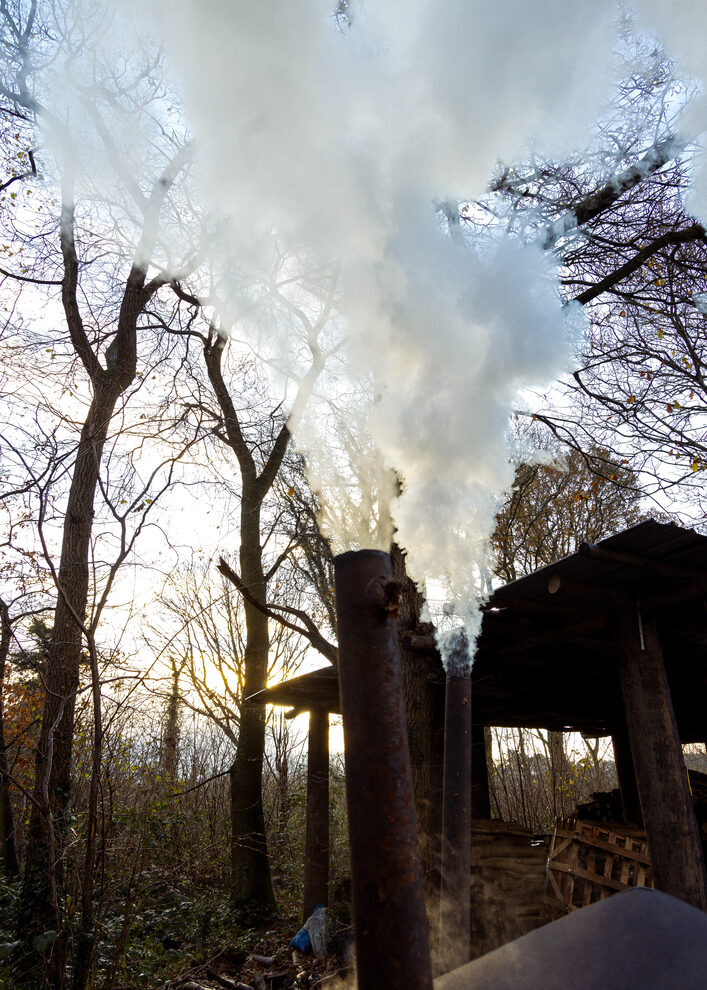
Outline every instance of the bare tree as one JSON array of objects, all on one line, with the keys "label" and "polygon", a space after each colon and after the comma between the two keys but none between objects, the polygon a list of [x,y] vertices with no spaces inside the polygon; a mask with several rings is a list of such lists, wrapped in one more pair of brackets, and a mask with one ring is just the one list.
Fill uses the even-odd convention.
[{"label": "bare tree", "polygon": [[5,601],[0,598],[0,845],[3,868],[7,877],[16,877],[19,873],[19,864],[15,831],[15,820],[10,795],[10,782],[7,755],[3,697],[8,659],[13,630],[9,607]]},{"label": "bare tree", "polygon": [[479,232],[478,220],[504,225],[510,234],[535,243],[554,254],[562,267],[563,301],[584,307],[591,327],[573,374],[553,396],[557,403],[541,405],[535,415],[565,444],[585,453],[605,449],[610,462],[627,464],[638,477],[646,495],[657,496],[659,507],[665,507],[665,495],[677,494],[684,505],[692,500],[701,514],[702,471],[707,468],[705,441],[705,318],[702,292],[707,246],[706,230],[686,212],[682,197],[689,186],[694,147],[677,137],[677,115],[695,94],[675,76],[673,67],[651,41],[634,37],[628,29],[623,41],[626,72],[610,109],[598,125],[594,142],[571,160],[560,162],[536,156],[530,161],[501,168],[481,209],[463,208],[462,217],[470,231]]},{"label": "bare tree", "polygon": [[[234,905],[248,905],[268,913],[275,907],[267,853],[262,802],[262,780],[265,724],[262,704],[249,699],[266,686],[270,640],[267,610],[269,586],[298,543],[297,537],[271,549],[277,529],[276,520],[268,520],[268,501],[288,454],[292,433],[300,419],[320,375],[342,343],[335,322],[338,277],[336,269],[321,271],[310,258],[285,258],[274,243],[272,266],[251,279],[248,291],[249,308],[264,322],[284,323],[290,340],[299,340],[299,370],[288,372],[288,385],[292,393],[288,415],[282,414],[276,401],[267,409],[267,392],[258,403],[242,401],[244,381],[237,340],[214,320],[203,330],[194,325],[189,335],[201,343],[209,391],[198,385],[198,415],[211,418],[210,438],[218,459],[226,454],[237,467],[239,478],[240,516],[239,574],[235,577],[244,595],[246,639],[244,654],[244,683],[238,743],[231,774],[232,818],[232,898]],[[185,292],[177,284],[176,289],[196,317],[207,297]]]},{"label": "bare tree", "polygon": [[[132,527],[131,510],[147,511],[154,498],[145,492],[112,503],[112,480],[101,475],[105,452],[116,444],[111,431],[117,412],[124,416],[128,401],[144,384],[138,366],[139,343],[148,331],[148,311],[160,290],[171,282],[160,243],[161,220],[175,202],[169,197],[190,161],[189,145],[177,130],[159,132],[162,142],[154,145],[150,170],[136,180],[110,129],[118,117],[126,120],[140,113],[156,122],[163,93],[154,62],[137,66],[130,85],[95,61],[92,81],[86,85],[74,76],[75,98],[80,101],[113,172],[115,197],[109,204],[102,193],[77,192],[77,150],[70,123],[50,111],[43,101],[40,69],[80,51],[82,32],[101,30],[100,13],[77,7],[67,13],[51,5],[17,2],[0,10],[0,26],[6,55],[0,89],[10,111],[40,126],[57,154],[45,153],[47,169],[55,178],[56,186],[41,196],[39,230],[25,232],[22,265],[4,272],[8,284],[42,286],[48,300],[60,302],[64,322],[47,350],[72,357],[76,364],[67,377],[72,394],[84,410],[78,438],[59,472],[66,483],[60,549],[57,562],[48,541],[42,548],[56,587],[56,604],[45,676],[46,699],[39,742],[21,915],[25,932],[63,931],[57,871],[71,814],[70,795],[74,717],[82,646],[86,644],[91,662],[94,704],[94,779],[100,770],[100,683],[95,642],[95,626],[115,576],[113,567],[87,615],[92,577],[90,565],[96,498],[107,505],[119,528],[117,563],[128,555],[141,526]],[[64,984],[64,945],[60,936],[53,953],[53,978],[58,989]],[[83,899],[86,932],[92,927],[89,886]],[[92,876],[92,824],[88,827],[87,884]],[[47,534],[47,500],[42,501],[38,521],[41,533]],[[14,232],[21,230],[21,216],[14,214]],[[95,810],[97,779],[90,802]],[[74,981],[81,986],[86,974]]]},{"label": "bare tree", "polygon": [[[180,705],[213,722],[229,741],[236,755],[243,742],[245,714],[253,704],[248,701],[248,629],[247,610],[250,604],[227,577],[222,577],[215,588],[207,570],[192,566],[171,577],[161,596],[161,601],[167,621],[159,631],[153,628],[150,638],[156,647],[168,634],[168,643],[164,648],[171,659],[172,670],[180,669],[181,683],[178,695]],[[285,625],[276,622],[273,635],[267,630],[266,667],[263,680],[276,673],[279,678],[292,676],[303,661],[307,650],[307,641]],[[232,858],[239,862],[258,852],[264,859],[265,824],[264,817],[262,833],[254,835],[232,830]],[[281,573],[280,578],[285,587],[278,589],[278,596],[290,602],[297,601],[297,594]],[[243,798],[240,792],[233,793],[233,772],[231,768],[232,814],[238,813]],[[266,720],[265,713],[260,705],[263,740],[262,760],[265,754]],[[287,770],[279,760],[278,771],[282,785],[286,788]],[[275,738],[281,742],[274,750],[282,756],[284,738],[281,727]],[[262,611],[257,611],[267,626],[268,618]],[[175,633],[170,633],[175,620],[179,624]],[[261,901],[260,910],[271,905]],[[258,914],[258,905],[251,905]]]}]

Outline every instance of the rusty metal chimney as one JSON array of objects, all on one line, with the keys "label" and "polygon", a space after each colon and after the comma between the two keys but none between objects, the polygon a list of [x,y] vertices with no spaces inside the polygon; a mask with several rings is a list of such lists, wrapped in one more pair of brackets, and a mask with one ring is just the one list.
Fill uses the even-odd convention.
[{"label": "rusty metal chimney", "polygon": [[457,629],[449,636],[447,647],[448,674],[446,678],[443,783],[443,805],[440,908],[439,963],[441,972],[448,972],[468,962],[470,953],[471,798],[471,676],[468,641],[464,629]]},{"label": "rusty metal chimney", "polygon": [[351,862],[353,908],[358,990],[432,990],[432,973],[401,676],[396,617],[399,587],[393,580],[390,557],[381,551],[364,550],[345,553],[335,558],[335,568],[341,707],[344,727],[348,820]]}]

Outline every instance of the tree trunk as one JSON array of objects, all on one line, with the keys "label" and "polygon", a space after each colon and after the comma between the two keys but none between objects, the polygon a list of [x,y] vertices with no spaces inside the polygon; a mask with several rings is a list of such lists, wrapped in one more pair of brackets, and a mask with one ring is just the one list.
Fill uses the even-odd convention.
[{"label": "tree trunk", "polygon": [[289,746],[287,736],[287,730],[284,715],[281,711],[279,717],[279,725],[280,741],[275,757],[275,766],[277,793],[277,834],[280,840],[286,840],[291,816],[291,805],[289,779]]},{"label": "tree trunk", "polygon": [[[230,773],[231,795],[231,862],[232,866],[231,899],[235,907],[252,909],[255,915],[263,916],[273,913],[276,909],[267,848],[262,797],[262,775],[265,738],[265,705],[245,700],[242,706],[236,755]],[[255,485],[244,481],[242,494],[240,564],[242,578],[252,595],[262,602],[266,602],[266,585],[262,565],[262,552],[260,538],[260,516],[261,500]],[[244,699],[266,687],[269,644],[268,617],[244,600],[246,627]]]},{"label": "tree trunk", "polygon": [[394,543],[390,553],[394,577],[401,587],[399,613],[399,636],[402,673],[418,830],[426,892],[429,898],[437,889],[439,881],[439,865],[441,849],[441,830],[444,705],[444,676],[439,658],[406,648],[404,644],[405,635],[420,630],[420,612],[424,598],[406,572],[404,552]]},{"label": "tree trunk", "polygon": [[4,729],[4,687],[11,635],[11,628],[7,605],[0,599],[0,854],[4,872],[7,877],[16,877],[19,872],[19,867],[16,844],[14,817],[9,791],[8,769]]},{"label": "tree trunk", "polygon": [[185,665],[184,659],[179,663],[171,657],[171,684],[164,715],[163,741],[161,757],[162,772],[165,780],[170,787],[174,788],[177,783],[179,755],[180,715],[181,698],[179,684],[181,675]]},{"label": "tree trunk", "polygon": [[[57,891],[61,884],[61,856],[70,819],[71,764],[76,694],[79,684],[79,669],[82,641],[81,625],[85,620],[89,575],[89,550],[100,464],[109,424],[123,387],[118,376],[101,375],[95,383],[94,394],[82,431],[66,508],[58,581],[58,594],[46,671],[46,694],[35,764],[34,804],[31,811],[20,913],[20,928],[26,937],[47,930],[60,931],[61,922]],[[61,947],[55,946],[55,952],[61,956]],[[63,975],[57,989],[63,984]]]},{"label": "tree trunk", "polygon": [[[262,799],[262,774],[265,738],[265,712],[263,704],[246,700],[266,687],[269,644],[268,620],[264,614],[244,598],[246,626],[245,671],[236,757],[230,771],[231,793],[231,899],[234,906],[248,908],[256,915],[269,915],[276,909],[267,850]],[[241,473],[240,562],[241,578],[252,596],[262,603],[266,602],[267,584],[263,570],[260,524],[262,503],[274,481],[290,441],[290,434],[286,424],[281,428],[259,476],[253,454],[243,434],[237,411],[222,376],[222,361],[226,343],[225,338],[215,333],[204,346],[204,357],[208,375],[222,413],[227,444],[236,455]]]},{"label": "tree trunk", "polygon": [[564,816],[564,800],[565,782],[564,778],[565,764],[564,734],[560,731],[548,730],[548,748],[550,761],[552,788],[552,795],[553,817]]}]

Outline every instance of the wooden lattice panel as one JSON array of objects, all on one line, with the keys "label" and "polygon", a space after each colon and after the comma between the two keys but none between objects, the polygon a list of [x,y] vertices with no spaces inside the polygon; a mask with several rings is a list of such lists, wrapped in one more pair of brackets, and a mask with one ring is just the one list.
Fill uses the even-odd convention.
[{"label": "wooden lattice panel", "polygon": [[611,894],[635,886],[653,887],[651,864],[644,836],[615,832],[602,825],[571,819],[556,819],[546,866],[546,882],[545,903],[548,917],[553,920],[576,909],[605,898]]}]

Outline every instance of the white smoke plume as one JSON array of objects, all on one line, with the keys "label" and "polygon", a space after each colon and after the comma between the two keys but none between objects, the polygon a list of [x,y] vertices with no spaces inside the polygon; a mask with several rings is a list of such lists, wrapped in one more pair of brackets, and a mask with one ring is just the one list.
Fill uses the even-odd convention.
[{"label": "white smoke plume", "polygon": [[399,542],[408,549],[410,571],[418,580],[442,578],[473,636],[476,632],[476,586],[495,512],[495,496],[512,482],[505,441],[509,408],[518,389],[547,382],[565,369],[568,347],[550,269],[541,255],[501,241],[479,257],[458,237],[449,237],[434,206],[480,194],[497,159],[518,156],[535,133],[554,143],[582,137],[603,94],[613,36],[613,8],[585,4],[506,2],[361,2],[349,6],[352,21],[343,31],[327,1],[256,3],[150,1],[184,90],[214,208],[257,227],[273,230],[289,251],[303,244],[341,265],[341,310],[348,321],[347,374],[376,400],[365,416],[377,452],[370,458],[368,441],[342,459],[335,426],[323,436],[319,412],[305,416],[295,438],[311,462],[315,482],[325,496],[325,515],[338,545],[387,546],[391,534],[385,519],[395,472],[402,478],[403,494],[391,508]]},{"label": "white smoke plume", "polygon": [[[688,141],[700,140],[707,129],[707,92],[705,88],[705,78],[707,70],[707,5],[699,0],[682,0],[678,5],[668,5],[657,0],[634,0],[638,29],[653,33],[663,45],[667,55],[676,61],[678,74],[692,79],[699,92],[692,100],[682,122],[682,137]],[[685,206],[703,225],[707,224],[707,159],[703,148],[696,158],[692,185],[685,197]]]},{"label": "white smoke plume", "polygon": [[[347,343],[321,377],[320,400],[345,409],[348,395],[366,396],[369,405],[335,424],[315,405],[296,424],[296,442],[310,459],[315,483],[327,501],[326,518],[338,547],[388,545],[390,511],[414,578],[443,580],[473,640],[478,628],[476,597],[500,493],[513,481],[506,443],[509,411],[519,390],[546,385],[568,368],[572,334],[559,306],[555,272],[540,250],[515,246],[500,236],[475,252],[458,229],[444,221],[447,209],[481,194],[496,162],[522,156],[531,140],[553,151],[583,143],[611,85],[617,9],[612,2],[549,0],[406,0],[351,0],[345,24],[331,9],[336,0],[271,0],[267,4],[243,0],[122,0],[143,32],[146,15],[164,38],[176,86],[183,94],[198,156],[202,190],[215,216],[226,217],[223,268],[244,271],[271,235],[284,252],[338,265],[337,328]],[[692,68],[702,56],[673,22],[690,13],[705,21],[701,6],[688,0],[670,6],[670,17],[656,1],[640,0],[638,6],[682,46]],[[269,355],[287,379],[284,352],[297,352],[273,329]],[[243,311],[241,283],[221,286],[232,319]],[[398,476],[403,494],[388,509]]]}]

